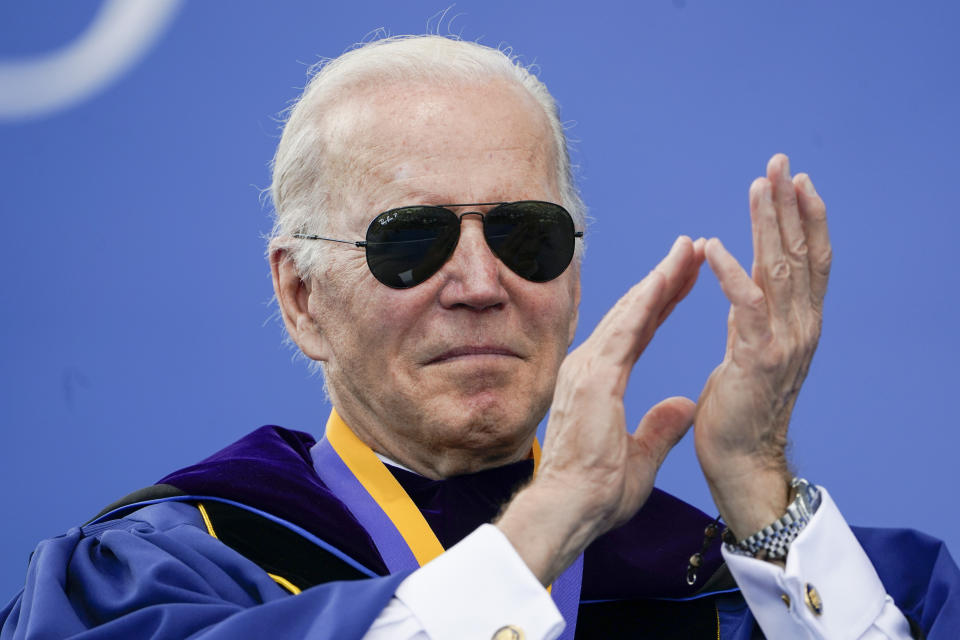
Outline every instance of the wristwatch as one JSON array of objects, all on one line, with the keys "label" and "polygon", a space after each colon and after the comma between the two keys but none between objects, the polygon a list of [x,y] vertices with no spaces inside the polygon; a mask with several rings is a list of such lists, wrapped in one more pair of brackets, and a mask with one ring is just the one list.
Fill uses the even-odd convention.
[{"label": "wristwatch", "polygon": [[791,544],[812,518],[821,504],[821,494],[816,486],[801,478],[794,478],[789,484],[795,497],[787,507],[787,512],[781,518],[738,543],[729,528],[723,534],[724,546],[728,552],[753,557],[761,557],[767,560],[779,560],[785,558]]}]

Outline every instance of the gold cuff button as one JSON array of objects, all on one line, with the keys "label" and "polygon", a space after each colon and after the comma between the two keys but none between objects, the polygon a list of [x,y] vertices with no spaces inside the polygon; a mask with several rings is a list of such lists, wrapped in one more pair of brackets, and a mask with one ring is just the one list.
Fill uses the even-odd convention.
[{"label": "gold cuff button", "polygon": [[492,640],[524,640],[525,636],[521,629],[512,625],[507,625],[497,630],[492,637]]},{"label": "gold cuff button", "polygon": [[817,616],[821,615],[823,610],[823,603],[819,593],[812,584],[807,583],[805,589],[805,601],[809,609]]}]

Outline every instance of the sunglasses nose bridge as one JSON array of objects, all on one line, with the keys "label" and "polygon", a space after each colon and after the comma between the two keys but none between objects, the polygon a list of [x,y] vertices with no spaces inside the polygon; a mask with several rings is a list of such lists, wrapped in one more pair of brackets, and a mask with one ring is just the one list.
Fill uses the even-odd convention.
[{"label": "sunglasses nose bridge", "polygon": [[469,216],[475,215],[480,217],[482,223],[485,218],[485,213],[478,211],[468,211],[458,215],[459,220],[462,225],[464,217]]},{"label": "sunglasses nose bridge", "polygon": [[[481,225],[482,233],[486,239],[486,230],[487,218],[486,220],[487,213],[485,212],[473,210],[475,211],[467,211],[461,214],[457,214],[460,222],[460,234],[462,235],[462,227],[464,218],[468,216],[477,216]],[[487,241],[487,246],[492,250],[492,248]]]},{"label": "sunglasses nose bridge", "polygon": [[482,228],[485,222],[485,215],[483,212],[474,210],[475,211],[467,211],[460,214],[456,214],[458,219],[458,247],[459,245],[459,239],[463,237],[463,222],[465,217],[470,216],[477,216]]},{"label": "sunglasses nose bridge", "polygon": [[[493,252],[486,238],[483,228],[485,220],[485,214],[480,211],[468,211],[457,215],[460,225],[457,244],[448,261],[465,261],[472,264],[472,269],[487,269],[489,265],[483,266],[490,258],[495,262],[500,259]],[[463,220],[468,216],[479,216],[479,226],[469,225],[463,226]]]}]

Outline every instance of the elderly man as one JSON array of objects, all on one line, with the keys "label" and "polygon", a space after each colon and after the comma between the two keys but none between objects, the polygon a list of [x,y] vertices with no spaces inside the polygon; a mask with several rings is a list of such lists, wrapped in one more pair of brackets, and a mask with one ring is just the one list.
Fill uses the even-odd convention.
[{"label": "elderly man", "polygon": [[[116,504],[87,525],[41,544],[32,560],[25,591],[0,614],[1,637],[259,637],[360,638],[758,637],[755,621],[769,638],[870,638],[955,637],[957,571],[943,548],[917,534],[849,530],[826,491],[790,476],[784,453],[790,414],[817,343],[831,255],[823,204],[807,175],[792,176],[786,156],[775,155],[749,190],[756,259],[750,276],[718,241],[680,237],[660,263],[614,306],[586,342],[567,355],[576,328],[584,219],[555,106],[544,85],[497,50],[437,37],[382,40],[345,54],[319,71],[290,115],[276,156],[272,191],[277,217],[269,254],[276,295],[288,335],[308,358],[321,364],[334,408],[323,440],[274,427],[260,429],[227,449]],[[626,430],[622,397],[632,367],[662,322],[691,289],[706,259],[731,303],[727,351],[697,401],[670,397],[648,411],[633,435]],[[719,527],[708,517],[653,488],[656,471],[669,450],[694,423],[698,459],[727,529],[721,563]],[[550,410],[543,453],[535,440],[536,426]]]}]

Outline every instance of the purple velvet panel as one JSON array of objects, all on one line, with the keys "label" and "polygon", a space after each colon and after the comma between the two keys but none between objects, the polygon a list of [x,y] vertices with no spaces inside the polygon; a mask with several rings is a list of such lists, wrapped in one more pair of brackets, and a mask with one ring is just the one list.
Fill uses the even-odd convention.
[{"label": "purple velvet panel", "polygon": [[624,525],[601,536],[586,550],[582,594],[583,600],[631,598],[681,598],[693,595],[722,564],[720,535],[715,536],[706,553],[695,584],[691,587],[685,582],[689,557],[700,550],[704,539],[704,530],[713,519],[694,507],[665,492],[655,488],[640,512]]},{"label": "purple velvet panel", "polygon": [[[386,568],[370,537],[344,506],[315,475],[309,450],[316,442],[309,434],[266,425],[199,463],[173,473],[160,480],[192,494],[218,496],[242,502],[300,525],[375,571],[386,574]],[[693,507],[655,488],[643,509],[627,524],[598,538],[585,552],[582,600],[691,596],[721,564],[718,538],[707,552],[693,588],[686,584],[687,561],[702,545],[704,528],[712,519]],[[528,480],[532,472],[532,461],[523,461],[499,468],[437,481],[388,466],[422,512],[445,548],[453,545],[478,526],[495,518],[504,503]]]},{"label": "purple velvet panel", "polygon": [[533,460],[525,460],[505,466],[437,481],[388,465],[390,470],[407,492],[423,514],[444,548],[451,547],[482,524],[490,522],[498,515],[502,507],[531,477],[533,470]]},{"label": "purple velvet panel", "polygon": [[308,530],[381,575],[386,575],[387,571],[369,536],[346,508],[319,479],[314,471],[309,450],[316,440],[308,434],[273,426],[264,426],[198,463],[167,475],[158,482],[172,485],[190,494],[228,498],[257,508],[292,522]]},{"label": "purple velvet panel", "polygon": [[[696,582],[692,587],[685,582],[688,559],[702,548],[705,528],[713,519],[690,505],[656,488],[647,502],[638,514],[624,525],[598,538],[586,551],[581,596],[584,600],[659,597],[682,598],[694,594],[722,564],[719,535],[707,551]],[[501,508],[531,476],[534,464],[528,460],[478,473],[436,481],[395,468],[389,467],[420,509],[443,546],[448,549],[482,523],[493,521]]]}]

